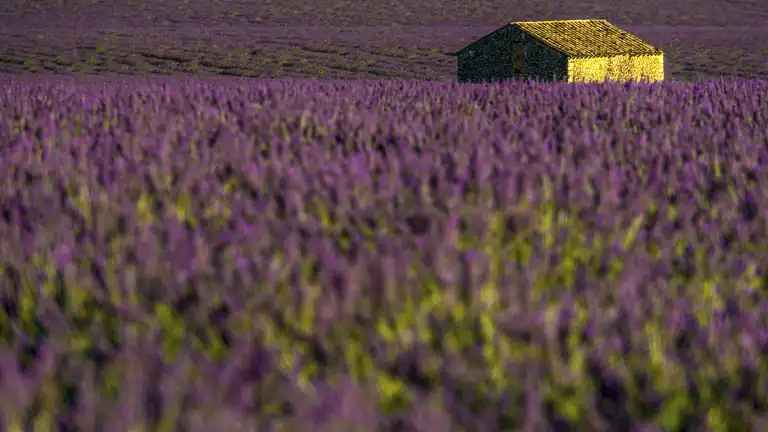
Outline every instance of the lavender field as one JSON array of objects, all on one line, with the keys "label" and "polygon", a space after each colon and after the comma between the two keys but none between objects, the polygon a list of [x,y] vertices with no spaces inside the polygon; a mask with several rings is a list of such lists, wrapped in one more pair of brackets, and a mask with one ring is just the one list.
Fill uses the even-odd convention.
[{"label": "lavender field", "polygon": [[[598,1],[373,2],[202,0],[175,1],[7,0],[0,11],[0,431],[439,431],[768,431],[768,98],[768,5],[760,1],[700,0],[696,2]],[[505,16],[514,19],[606,18],[664,49],[667,81],[653,84],[513,82],[457,85],[452,52],[504,23]]]},{"label": "lavender field", "polygon": [[767,174],[768,86],[762,81],[655,84],[550,85],[531,83],[471,85],[388,82],[373,83],[175,79],[88,83],[64,80],[4,85],[0,129],[2,162],[0,245],[2,317],[0,398],[4,425],[34,422],[45,430],[211,430],[700,430],[744,430],[766,424],[768,403],[768,273]]}]

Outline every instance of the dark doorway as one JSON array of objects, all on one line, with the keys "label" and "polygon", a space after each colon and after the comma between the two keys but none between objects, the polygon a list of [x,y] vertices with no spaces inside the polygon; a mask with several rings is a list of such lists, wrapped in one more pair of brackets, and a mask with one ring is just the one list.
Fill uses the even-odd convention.
[{"label": "dark doorway", "polygon": [[524,74],[525,57],[524,46],[520,43],[514,43],[512,49],[512,65],[513,73],[518,74]]}]

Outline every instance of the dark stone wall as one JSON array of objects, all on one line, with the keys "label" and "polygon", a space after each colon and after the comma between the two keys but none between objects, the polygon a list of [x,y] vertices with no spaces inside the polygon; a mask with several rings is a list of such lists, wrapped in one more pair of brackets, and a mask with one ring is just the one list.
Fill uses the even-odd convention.
[{"label": "dark stone wall", "polygon": [[526,45],[526,78],[537,78],[545,81],[562,80],[567,80],[567,64],[568,60],[567,56],[532,37],[527,37]]},{"label": "dark stone wall", "polygon": [[[459,82],[495,82],[513,79],[537,78],[543,80],[550,81],[554,78],[563,80],[567,78],[567,57],[558,51],[551,48],[517,28],[510,26],[506,26],[479,40],[458,55],[457,66],[457,77]],[[513,65],[513,48],[514,44],[522,44],[524,52],[524,65],[522,73],[515,73]]]},{"label": "dark stone wall", "polygon": [[473,44],[469,49],[460,54],[458,60],[458,82],[489,82],[500,81],[511,78],[511,42],[509,38],[509,27],[507,26],[489,35]]}]

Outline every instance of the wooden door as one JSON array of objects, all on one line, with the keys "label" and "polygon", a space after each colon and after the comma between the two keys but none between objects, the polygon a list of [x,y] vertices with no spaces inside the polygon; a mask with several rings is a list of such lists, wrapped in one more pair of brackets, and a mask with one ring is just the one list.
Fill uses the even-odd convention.
[{"label": "wooden door", "polygon": [[513,73],[518,74],[524,74],[525,57],[524,48],[523,44],[519,43],[513,44],[512,57],[512,65]]}]

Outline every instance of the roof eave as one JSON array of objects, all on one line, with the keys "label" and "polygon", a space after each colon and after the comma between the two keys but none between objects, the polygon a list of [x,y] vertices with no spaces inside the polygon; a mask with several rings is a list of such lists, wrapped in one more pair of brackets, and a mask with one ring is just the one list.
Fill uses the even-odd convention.
[{"label": "roof eave", "polygon": [[637,57],[650,56],[656,56],[665,54],[661,51],[650,53],[617,53],[609,55],[588,55],[570,54],[563,52],[563,53],[571,58],[578,59],[603,58],[608,58],[616,56],[625,55],[633,56]]}]

